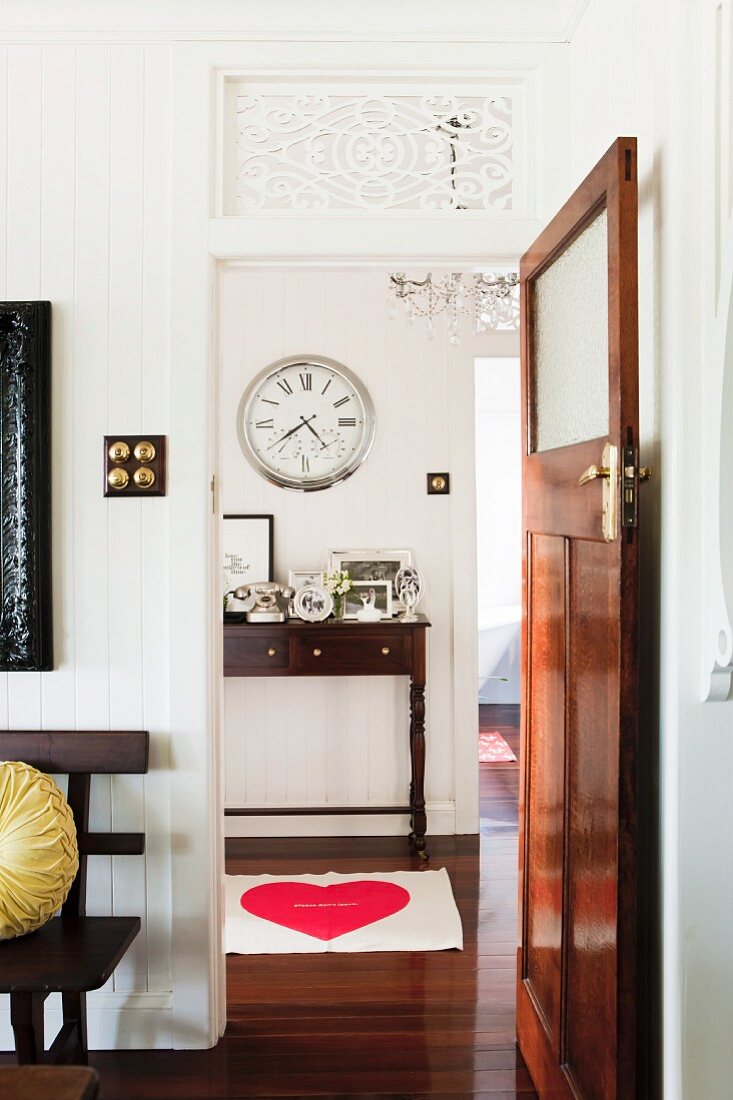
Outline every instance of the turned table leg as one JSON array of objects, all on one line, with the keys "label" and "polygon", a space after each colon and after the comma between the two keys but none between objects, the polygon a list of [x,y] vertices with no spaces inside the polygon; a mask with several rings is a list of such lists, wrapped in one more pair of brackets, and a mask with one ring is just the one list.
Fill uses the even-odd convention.
[{"label": "turned table leg", "polygon": [[424,791],[425,753],[425,685],[412,678],[410,686],[410,738],[411,772],[410,799],[411,823],[410,843],[422,858],[428,859],[425,837],[427,826]]}]

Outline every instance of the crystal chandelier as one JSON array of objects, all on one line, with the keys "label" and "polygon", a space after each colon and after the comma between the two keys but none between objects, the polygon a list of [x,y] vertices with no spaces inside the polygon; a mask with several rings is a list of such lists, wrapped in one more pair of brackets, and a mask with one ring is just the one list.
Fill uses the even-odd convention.
[{"label": "crystal chandelier", "polygon": [[452,273],[434,278],[431,272],[422,280],[407,279],[404,273],[390,273],[389,314],[393,318],[397,315],[398,303],[402,301],[408,321],[412,322],[417,318],[426,318],[427,337],[432,340],[435,335],[435,318],[443,313],[447,326],[449,343],[454,346],[460,344],[459,321],[462,314],[471,317],[475,335],[490,329],[517,329],[519,324],[518,273],[498,274],[485,272],[469,276],[459,273]]}]

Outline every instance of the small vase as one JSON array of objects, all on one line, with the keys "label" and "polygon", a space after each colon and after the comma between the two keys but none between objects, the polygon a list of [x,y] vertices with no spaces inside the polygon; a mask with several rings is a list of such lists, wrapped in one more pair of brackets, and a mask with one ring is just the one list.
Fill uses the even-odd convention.
[{"label": "small vase", "polygon": [[333,619],[337,621],[342,621],[344,617],[345,604],[344,595],[333,595]]}]

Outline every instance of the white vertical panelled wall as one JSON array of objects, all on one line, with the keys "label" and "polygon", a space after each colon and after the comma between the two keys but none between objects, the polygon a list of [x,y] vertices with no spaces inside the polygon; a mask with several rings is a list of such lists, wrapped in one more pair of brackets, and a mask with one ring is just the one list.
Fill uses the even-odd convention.
[{"label": "white vertical panelled wall", "polygon": [[[0,290],[5,299],[46,298],[53,302],[53,586],[56,662],[53,673],[0,676],[0,728],[150,729],[152,766],[147,776],[94,781],[94,826],[145,830],[146,856],[92,861],[89,912],[140,913],[144,930],[106,989],[89,997],[92,1047],[204,1046],[215,1041],[224,1021],[217,878],[221,865],[217,698],[220,646],[209,485],[217,460],[211,448],[215,385],[223,386],[221,426],[225,510],[275,513],[277,572],[310,564],[336,543],[409,543],[427,577],[431,634],[427,783],[432,829],[475,829],[475,614],[472,395],[472,356],[514,354],[517,345],[470,343],[455,351],[385,317],[386,266],[513,262],[566,192],[568,155],[567,40],[585,0],[455,1],[449,12],[439,0],[341,1],[337,29],[327,0],[282,0],[275,14],[258,0],[108,0],[3,0],[0,78]],[[523,209],[472,221],[431,212],[410,217],[219,217],[224,190],[224,73],[247,79],[379,78],[389,71],[392,79],[515,83],[526,110],[521,152]],[[383,679],[342,682],[232,682],[226,686],[227,799],[265,805],[404,800],[407,770],[406,685]],[[276,490],[255,477],[238,454],[231,420],[246,377],[290,349],[326,351],[361,373],[378,405],[379,435],[368,464],[345,485],[308,499]],[[166,499],[105,501],[100,493],[102,437],[107,432],[169,433],[169,495]],[[270,264],[379,264],[379,270],[262,271],[217,267],[213,258]],[[451,498],[427,498],[424,474],[434,467],[451,469],[455,479]],[[212,303],[220,296],[222,371],[212,366]],[[7,1010],[0,1015],[0,1046],[12,1046]],[[405,824],[392,816],[370,827],[393,832]],[[354,822],[326,820],[322,831],[346,831]]]},{"label": "white vertical panelled wall", "polygon": [[[465,631],[471,651],[476,607],[455,605],[454,556],[471,579],[475,572],[474,472],[470,464],[473,435],[473,361],[478,348],[489,352],[497,337],[465,334],[461,346],[451,348],[441,325],[433,342],[426,339],[424,326],[387,316],[388,272],[381,269],[249,269],[229,265],[220,272],[220,506],[223,513],[273,513],[276,580],[286,584],[289,569],[324,568],[329,548],[409,547],[428,589],[419,609],[430,616],[427,704],[426,792],[430,833],[456,830],[455,742],[476,743],[476,722],[455,721],[453,685],[473,697],[475,658],[456,667],[455,633]],[[404,677],[270,679],[228,678],[225,683],[226,806],[267,808],[342,805],[404,805],[409,782],[407,681]],[[237,440],[236,413],[241,395],[254,375],[281,356],[303,353],[321,354],[343,362],[364,381],[376,406],[377,430],[374,446],[365,463],[350,479],[325,491],[306,494],[280,489],[259,476],[245,459]],[[228,835],[343,835],[407,830],[399,816],[228,817]],[[426,472],[444,470],[453,473],[451,496],[427,496]],[[462,828],[477,828],[477,775],[471,789],[463,792]]]},{"label": "white vertical panelled wall", "polygon": [[[0,225],[5,241],[0,268],[0,292],[5,300],[48,299],[52,301],[52,443],[54,672],[0,674],[0,726],[21,729],[150,729],[151,769],[145,777],[94,778],[92,790],[92,828],[145,831],[145,856],[90,860],[88,912],[142,915],[143,929],[105,989],[89,996],[91,1046],[171,1046],[170,879],[168,671],[168,500],[106,501],[100,483],[103,433],[167,432],[168,410],[168,107],[169,51],[164,45],[18,45],[8,46],[0,55],[8,108],[2,119],[0,161],[8,165],[0,176],[7,189],[0,196]],[[6,1010],[0,1018],[0,1046],[13,1047]]]},{"label": "white vertical panelled wall", "polygon": [[[733,370],[730,300],[733,270],[733,114],[730,88],[733,71],[733,4],[726,0],[690,4],[682,0],[590,0],[572,41],[573,177],[578,181],[617,132],[639,137],[640,392],[642,461],[651,463],[655,479],[642,490],[642,680],[647,698],[640,731],[645,755],[659,723],[663,949],[661,1007],[650,1021],[650,1037],[664,1033],[663,1094],[667,1100],[722,1100],[730,1095],[733,1061],[731,1042],[731,910],[733,906],[733,813],[729,779],[733,765],[730,702],[706,702],[716,650],[727,652],[726,621],[710,616],[708,589],[724,589],[720,602],[730,618],[733,569],[731,555],[709,545],[726,531],[732,510],[729,462],[710,468],[710,454],[721,456],[720,437],[730,438],[730,404],[721,410],[722,381],[729,389]],[[647,807],[658,778],[654,748],[641,789],[642,840],[652,826]]]}]

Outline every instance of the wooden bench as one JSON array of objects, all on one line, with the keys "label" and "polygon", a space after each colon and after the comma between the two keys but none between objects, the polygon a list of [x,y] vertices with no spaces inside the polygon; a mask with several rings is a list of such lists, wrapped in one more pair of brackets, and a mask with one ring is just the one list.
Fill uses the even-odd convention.
[{"label": "wooden bench", "polygon": [[[18,1064],[87,1063],[86,992],[101,987],[107,981],[140,930],[140,917],[86,917],[87,860],[90,855],[131,855],[144,853],[144,833],[94,833],[89,831],[89,803],[92,774],[143,774],[148,770],[148,735],[146,731],[82,732],[0,731],[0,760],[22,761],[48,774],[68,773],[68,800],[75,818],[79,848],[79,870],[60,915],[32,933],[0,943],[0,993],[9,993]],[[46,1053],[44,1041],[44,1001],[54,991],[62,994],[63,1025]]]},{"label": "wooden bench", "polygon": [[0,1068],[0,1096],[5,1100],[97,1100],[99,1079],[96,1071],[87,1067],[75,1066],[13,1066]]}]

